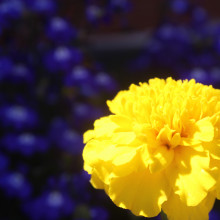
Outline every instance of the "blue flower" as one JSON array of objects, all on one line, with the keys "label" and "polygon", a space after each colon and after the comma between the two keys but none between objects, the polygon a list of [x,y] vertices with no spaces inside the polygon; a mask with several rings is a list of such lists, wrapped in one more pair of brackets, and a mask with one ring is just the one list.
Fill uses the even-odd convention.
[{"label": "blue flower", "polygon": [[216,210],[215,209],[211,210],[211,212],[209,214],[209,219],[212,220],[219,220],[220,218],[220,214],[219,210]]},{"label": "blue flower", "polygon": [[109,216],[109,215],[106,209],[101,207],[92,207],[90,210],[91,220],[107,220]]},{"label": "blue flower", "polygon": [[95,77],[94,82],[95,80],[95,86],[101,90],[99,91],[104,91],[111,92],[115,91],[117,87],[116,83],[111,76],[106,73],[102,72],[99,72]]},{"label": "blue flower", "polygon": [[82,202],[88,202],[91,198],[91,196],[89,190],[89,181],[91,177],[90,176],[87,172],[83,171],[79,172],[81,173],[76,174],[72,177],[72,181],[71,184],[73,187],[74,195],[77,199],[77,201]]},{"label": "blue flower", "polygon": [[35,111],[29,108],[23,106],[17,105],[8,105],[10,106],[5,106],[1,108],[0,109],[0,121],[4,127],[12,127],[17,130],[34,128],[36,126],[37,122],[37,115]]},{"label": "blue flower", "polygon": [[60,135],[57,143],[55,144],[59,145],[57,146],[69,153],[76,154],[80,155],[82,152],[84,146],[83,144],[82,135],[78,134],[79,133],[73,130],[64,130]]},{"label": "blue flower", "polygon": [[207,13],[205,9],[201,7],[196,7],[192,12],[192,23],[194,26],[198,28],[199,27],[201,27],[201,25],[204,25],[208,18],[208,17]]},{"label": "blue flower", "polygon": [[214,40],[214,44],[213,47],[215,48],[213,48],[219,55],[220,53],[220,38],[218,35],[217,39]]},{"label": "blue flower", "polygon": [[10,152],[19,153],[25,156],[31,156],[35,153],[41,153],[45,152],[48,148],[49,146],[48,141],[44,138],[40,136],[37,136],[33,134],[29,133],[23,133],[19,135],[8,134],[2,138],[2,143],[5,148]]},{"label": "blue flower", "polygon": [[81,51],[80,51],[77,49],[70,48],[66,47],[59,47],[54,50],[53,50],[46,54],[45,61],[46,66],[51,72],[66,71],[70,70],[74,65],[78,64],[82,61],[83,57]]},{"label": "blue flower", "polygon": [[27,199],[31,194],[32,189],[30,183],[28,182],[23,174],[19,172],[11,172],[4,174],[1,176],[0,177],[0,187],[6,196],[10,198]]},{"label": "blue flower", "polygon": [[7,57],[0,57],[0,81],[4,80],[8,75],[9,74],[10,74],[12,70],[13,62]]},{"label": "blue flower", "polygon": [[68,87],[77,86],[79,86],[83,84],[90,83],[91,83],[92,78],[91,74],[89,70],[83,66],[74,66],[70,72],[64,77],[64,85]]},{"label": "blue flower", "polygon": [[47,184],[50,189],[59,189],[59,190],[68,192],[72,190],[72,182],[70,181],[71,177],[70,174],[68,174],[64,172],[59,176],[57,177],[52,176],[48,178]]},{"label": "blue flower", "polygon": [[22,83],[33,84],[34,80],[33,72],[26,66],[22,64],[16,64],[18,65],[14,65],[10,73],[7,78],[8,81],[15,83]]},{"label": "blue flower", "polygon": [[7,158],[4,154],[0,154],[0,174],[4,173],[7,169],[9,165],[9,161],[8,156]]},{"label": "blue flower", "polygon": [[104,10],[98,6],[96,5],[88,5],[86,8],[86,17],[88,21],[89,22],[93,24],[96,24],[98,20],[99,21],[104,15]]},{"label": "blue flower", "polygon": [[34,12],[41,14],[41,15],[50,16],[54,14],[57,8],[56,0],[26,0],[28,7]]},{"label": "blue flower", "polygon": [[69,128],[65,123],[60,120],[56,120],[51,124],[50,133],[50,138],[56,146],[65,151],[72,154],[80,155],[82,152],[83,146],[84,148],[82,137],[79,133],[74,130]]},{"label": "blue flower", "polygon": [[212,83],[217,86],[218,85],[220,85],[220,68],[218,67],[213,67],[210,71],[210,78],[212,79]]},{"label": "blue flower", "polygon": [[69,215],[74,212],[74,208],[75,206],[74,202],[70,196],[66,193],[58,190],[47,190],[49,191],[44,191],[41,195],[34,199],[30,202],[25,205],[24,204],[24,209],[29,218],[33,220],[55,220],[63,218]]},{"label": "blue flower", "polygon": [[74,103],[72,110],[72,112],[74,120],[74,124],[76,128],[82,128],[88,123],[97,118],[99,118],[103,114],[101,109],[93,106],[89,104],[85,103]]},{"label": "blue flower", "polygon": [[50,21],[47,27],[46,33],[49,38],[50,39],[55,42],[60,43],[67,43],[75,38],[77,33],[75,28],[71,26],[71,24],[67,22],[67,21],[60,17],[53,17]]},{"label": "blue flower", "polygon": [[187,1],[188,0],[175,0],[171,2],[171,7],[172,11],[178,14],[182,14],[186,12],[189,7],[189,5]]},{"label": "blue flower", "polygon": [[53,118],[53,119],[50,124],[49,135],[49,137],[53,140],[57,140],[58,137],[59,139],[59,134],[65,130],[67,130],[69,128],[67,122],[62,118]]},{"label": "blue flower", "polygon": [[129,1],[127,0],[110,0],[110,4],[109,2],[110,8],[112,8],[114,10],[121,11],[126,12],[124,11],[129,11],[131,9],[131,5]]},{"label": "blue flower", "polygon": [[94,76],[92,75],[90,70],[82,66],[76,65],[78,66],[74,66],[71,71],[68,72],[64,78],[64,86],[68,88],[76,88],[77,90],[78,95],[80,95],[91,98],[97,96],[99,91],[99,89],[95,83],[94,78]]},{"label": "blue flower", "polygon": [[22,14],[24,10],[24,3],[23,5],[22,1],[16,0],[7,0],[0,3],[0,17],[1,21],[3,19],[4,21],[0,23],[5,23],[6,25],[9,24],[10,20],[13,19],[18,19]]},{"label": "blue flower", "polygon": [[198,82],[206,84],[208,83],[208,79],[209,77],[207,73],[204,69],[200,68],[194,68],[194,70],[193,68],[189,74],[189,78],[191,79],[193,78]]}]

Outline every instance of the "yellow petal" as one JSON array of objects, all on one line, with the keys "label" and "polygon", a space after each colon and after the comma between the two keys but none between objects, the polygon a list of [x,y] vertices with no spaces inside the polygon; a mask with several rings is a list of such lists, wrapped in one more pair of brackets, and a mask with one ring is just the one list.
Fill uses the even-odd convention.
[{"label": "yellow petal", "polygon": [[217,178],[217,174],[209,168],[209,162],[210,162],[209,158],[205,153],[201,153],[196,151],[189,147],[184,146],[179,148],[175,150],[175,159],[172,164],[168,167],[166,171],[172,187],[175,193],[179,195],[181,200],[189,206],[195,206],[199,204],[207,195],[208,191],[215,185]]},{"label": "yellow petal", "polygon": [[219,177],[216,184],[214,189],[215,189],[216,198],[220,200],[220,161],[218,160],[211,160],[211,164],[209,164],[217,170],[215,171],[219,173],[218,174]]},{"label": "yellow petal", "polygon": [[196,122],[196,124],[195,124],[197,128],[196,129],[196,130],[193,135],[193,139],[202,141],[207,142],[212,141],[214,137],[214,128],[211,122],[210,123],[210,119],[208,117],[203,119],[202,119]]},{"label": "yellow petal", "polygon": [[218,124],[217,123],[220,119],[220,111],[216,113],[210,118],[211,123],[214,125]]},{"label": "yellow petal", "polygon": [[99,189],[104,189],[104,184],[102,180],[101,182],[101,180],[98,176],[96,172],[93,170],[90,181],[94,188]]},{"label": "yellow petal", "polygon": [[141,157],[140,154],[142,147],[141,145],[139,148],[125,147],[120,147],[121,152],[120,153],[118,149],[118,153],[114,160],[112,162],[114,166],[113,171],[114,176],[124,176],[128,175],[133,172],[139,170],[143,165],[141,161]]},{"label": "yellow petal", "polygon": [[86,143],[94,137],[94,131],[93,130],[89,130],[85,132],[83,136],[83,143]]},{"label": "yellow petal", "polygon": [[112,143],[119,145],[128,145],[134,141],[136,137],[135,133],[133,132],[119,132],[112,134],[112,139],[111,137]]},{"label": "yellow petal", "polygon": [[101,163],[100,161],[100,164],[96,164],[95,168],[93,168],[95,173],[96,173],[100,180],[102,180],[104,184],[108,185],[112,176],[112,171],[113,167],[111,163],[109,162],[103,162]]},{"label": "yellow petal", "polygon": [[169,220],[208,220],[209,218],[209,212],[213,206],[215,200],[215,196],[210,193],[209,193],[207,197],[199,204],[196,206],[188,206],[183,202],[181,200],[178,196],[179,195],[172,194],[169,198],[162,206],[163,211],[166,213]]},{"label": "yellow petal", "polygon": [[110,117],[103,117],[95,121],[94,126],[94,133],[96,138],[102,138],[111,137],[112,134],[117,127],[118,129],[118,127],[115,123],[111,121]]},{"label": "yellow petal", "polygon": [[219,201],[220,199],[220,179],[219,179],[216,185],[216,197]]},{"label": "yellow petal", "polygon": [[175,133],[177,134],[174,134],[170,141],[169,145],[173,148],[179,145],[181,141],[181,138],[180,133]]},{"label": "yellow petal", "polygon": [[147,169],[140,172],[131,173],[130,175],[122,177],[114,178],[111,179],[109,187],[109,195],[113,202],[117,205],[122,208],[129,209],[136,215],[142,215],[146,217],[152,217],[158,215],[161,210],[161,204],[168,199],[166,198],[170,192],[170,187],[163,173],[159,173],[151,174]]},{"label": "yellow petal", "polygon": [[[102,159],[104,159],[108,160],[112,155],[106,154],[103,153],[103,151],[108,150],[108,149],[113,147],[111,142],[107,141],[102,141],[92,140],[88,142],[84,148],[83,152],[84,168],[88,173],[91,173],[91,168],[97,163],[99,163],[101,153],[102,154],[103,154]],[[107,157],[109,158],[104,158]]]},{"label": "yellow petal", "polygon": [[204,145],[203,144],[200,144],[192,146],[193,149],[200,152],[204,152]]},{"label": "yellow petal", "polygon": [[220,141],[219,139],[215,139],[214,141],[208,143],[204,143],[203,145],[205,149],[209,150],[210,153],[213,158],[216,159],[220,160]]},{"label": "yellow petal", "polygon": [[[103,142],[92,140],[85,146],[83,153],[84,164],[84,168],[88,173],[92,175],[91,180],[92,185],[97,188],[103,188],[103,184],[107,184],[109,183],[110,175],[112,171],[112,167],[111,160],[114,155],[106,154],[102,152],[109,150],[114,147],[108,142],[101,141]],[[100,157],[101,158],[103,159],[101,161]]]},{"label": "yellow petal", "polygon": [[180,145],[187,146],[191,146],[200,144],[201,142],[202,141],[191,138],[181,138]]},{"label": "yellow petal", "polygon": [[126,131],[132,131],[132,120],[127,117],[120,115],[111,115],[110,117],[111,121],[118,125],[118,128],[114,131],[118,132],[121,131],[125,132]]},{"label": "yellow petal", "polygon": [[123,108],[125,104],[126,101],[124,96],[126,96],[126,91],[120,91],[115,97],[112,101],[107,101],[107,104],[111,112],[115,114],[119,114],[123,112]]},{"label": "yellow petal", "polygon": [[104,148],[102,152],[98,155],[98,158],[93,166],[97,174],[100,178],[105,184],[109,184],[110,179],[114,176],[118,176],[118,175],[122,176],[127,175],[136,170],[139,168],[140,161],[138,157],[136,157],[138,148],[128,147],[116,147],[113,145],[109,145]]},{"label": "yellow petal", "polygon": [[173,149],[169,149],[165,146],[158,146],[158,147],[155,151],[151,157],[149,161],[149,169],[151,173],[153,173],[161,171],[161,170],[166,168],[172,161],[174,156],[174,152]]},{"label": "yellow petal", "polygon": [[161,140],[162,143],[167,144],[170,142],[172,136],[173,130],[171,130],[167,125],[163,127],[160,131],[157,137],[157,140]]}]

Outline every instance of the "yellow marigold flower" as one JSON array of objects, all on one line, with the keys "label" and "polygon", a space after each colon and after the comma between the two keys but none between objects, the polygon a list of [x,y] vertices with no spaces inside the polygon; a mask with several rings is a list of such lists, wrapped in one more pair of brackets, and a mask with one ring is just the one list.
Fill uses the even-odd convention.
[{"label": "yellow marigold flower", "polygon": [[91,176],[91,184],[98,189],[104,189],[114,203],[120,207],[129,209],[136,215],[151,217],[158,215],[162,209],[167,215],[170,220],[180,220],[195,219],[206,220],[216,198],[220,199],[220,91],[210,86],[203,85],[192,80],[176,81],[171,78],[165,80],[156,78],[149,80],[149,83],[132,84],[128,91],[120,91],[115,98],[107,103],[112,114],[95,121],[93,130],[87,131],[84,135],[84,141],[86,145],[83,152],[84,168]]}]

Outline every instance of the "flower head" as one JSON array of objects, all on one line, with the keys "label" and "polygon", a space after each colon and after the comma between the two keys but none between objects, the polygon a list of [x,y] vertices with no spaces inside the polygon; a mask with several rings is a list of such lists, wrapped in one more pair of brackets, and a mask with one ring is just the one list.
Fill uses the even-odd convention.
[{"label": "flower head", "polygon": [[212,207],[216,197],[220,198],[220,187],[218,187],[220,161],[220,90],[215,89],[211,86],[205,86],[192,80],[176,81],[171,78],[164,80],[156,78],[149,80],[149,83],[132,84],[128,91],[120,91],[115,98],[107,103],[112,114],[95,121],[93,130],[87,131],[84,135],[84,141],[86,145],[83,152],[84,168],[91,176],[91,183],[95,188],[104,189],[115,204],[123,208],[130,209],[134,214],[149,217],[157,216],[163,208],[169,219],[208,219],[208,214]]}]

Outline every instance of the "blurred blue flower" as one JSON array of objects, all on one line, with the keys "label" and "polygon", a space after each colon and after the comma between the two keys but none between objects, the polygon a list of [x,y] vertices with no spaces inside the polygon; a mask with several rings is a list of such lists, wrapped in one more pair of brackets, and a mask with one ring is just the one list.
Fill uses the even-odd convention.
[{"label": "blurred blue flower", "polygon": [[213,208],[209,214],[209,219],[212,220],[219,220],[220,218],[220,214],[219,210],[214,209]]},{"label": "blurred blue flower", "polygon": [[90,210],[91,220],[106,220],[108,219],[109,215],[106,209],[102,207],[92,207]]},{"label": "blurred blue flower", "polygon": [[50,123],[49,136],[52,140],[56,140],[53,138],[59,138],[59,134],[64,130],[68,129],[68,125],[66,121],[62,118],[53,118],[53,119]]},{"label": "blurred blue flower", "polygon": [[60,17],[53,17],[49,22],[46,32],[48,37],[53,41],[59,43],[67,43],[72,40],[76,37],[77,32],[75,28],[71,26],[71,24],[67,22],[67,21]]},{"label": "blurred blue flower", "polygon": [[85,83],[87,83],[91,82],[92,78],[91,74],[89,70],[83,66],[77,66],[79,65],[75,66],[74,66],[70,72],[66,74],[66,76],[64,78],[64,85],[68,87],[77,86],[79,86]]},{"label": "blurred blue flower", "polygon": [[200,28],[202,24],[203,25],[204,25],[208,18],[208,16],[206,10],[203,8],[198,6],[197,8],[196,6],[192,12],[192,23],[194,26],[195,27]]},{"label": "blurred blue flower", "polygon": [[118,11],[122,11],[124,12],[129,10],[130,8],[131,10],[131,5],[129,1],[130,0],[110,0],[109,6],[114,10]]},{"label": "blurred blue flower", "polygon": [[208,80],[208,75],[206,71],[204,69],[200,68],[194,68],[194,70],[193,68],[189,74],[189,78],[192,79],[192,78],[196,80],[198,82],[205,84],[207,84]]},{"label": "blurred blue flower", "polygon": [[7,74],[10,74],[12,69],[13,63],[8,57],[0,57],[0,81],[4,79],[9,75]]},{"label": "blurred blue flower", "polygon": [[56,177],[53,176],[48,178],[47,184],[49,188],[54,189],[58,189],[62,191],[71,191],[72,187],[72,184],[70,180],[71,178],[70,174],[65,173],[64,171],[60,176]]},{"label": "blurred blue flower", "polygon": [[5,195],[10,198],[26,199],[31,195],[32,189],[30,183],[28,182],[23,174],[19,172],[11,172],[4,174],[1,176],[0,177],[0,187]]},{"label": "blurred blue flower", "polygon": [[94,79],[95,83],[95,86],[101,91],[99,92],[103,91],[112,92],[116,90],[117,86],[115,80],[113,80],[113,78],[108,74],[103,72],[99,72],[98,75],[97,73]]},{"label": "blurred blue flower", "polygon": [[24,205],[24,209],[29,218],[33,220],[57,220],[69,215],[74,212],[75,203],[74,202],[70,196],[66,193],[58,190],[54,190],[50,191],[45,191],[39,196],[28,203]]},{"label": "blurred blue flower", "polygon": [[80,50],[66,47],[59,47],[54,50],[53,50],[46,54],[45,61],[46,67],[52,72],[63,71],[67,71],[71,69],[74,65],[78,64],[82,61],[83,57],[81,52]]},{"label": "blurred blue flower", "polygon": [[28,133],[24,133],[19,135],[8,134],[2,138],[2,143],[4,147],[5,147],[7,151],[12,152],[19,153],[25,156],[30,156],[38,152],[42,153],[46,151],[47,150],[49,146],[48,142],[45,138]]},{"label": "blurred blue flower", "polygon": [[0,174],[1,174],[6,171],[9,165],[9,161],[8,156],[7,158],[4,154],[0,154]]},{"label": "blurred blue flower", "polygon": [[167,24],[169,25],[164,25],[159,28],[157,32],[157,36],[160,40],[169,41],[167,40],[172,40],[174,39],[176,35],[175,28],[171,25]]},{"label": "blurred blue flower", "polygon": [[186,0],[173,0],[171,3],[171,7],[172,11],[178,14],[182,14],[186,12],[189,7],[188,1]]},{"label": "blurred blue flower", "polygon": [[82,135],[80,134],[76,131],[70,128],[66,123],[66,122],[61,119],[54,119],[51,123],[49,134],[49,136],[52,142],[61,149],[69,153],[77,155],[80,155],[84,146],[83,143]]},{"label": "blurred blue flower", "polygon": [[213,84],[216,85],[220,85],[220,67],[213,67],[210,71],[210,77],[212,81]]},{"label": "blurred blue flower", "polygon": [[[149,42],[147,46],[146,51],[148,52],[151,59],[151,64],[163,67],[164,68],[170,68],[170,67],[174,68],[183,62],[191,51],[192,49],[190,37],[189,33],[187,29],[181,26],[175,26],[171,24],[167,23],[166,23],[156,30]],[[149,65],[148,61],[146,65]],[[166,55],[169,54],[169,56]]]},{"label": "blurred blue flower", "polygon": [[24,10],[24,5],[22,1],[18,0],[3,0],[0,4],[0,23],[7,24],[5,25],[9,24],[10,20],[13,19],[18,19],[22,14]]},{"label": "blurred blue flower", "polygon": [[82,128],[86,125],[85,124],[89,123],[95,119],[96,119],[102,116],[103,113],[101,109],[99,108],[93,107],[92,105],[85,103],[74,103],[72,110],[73,117],[74,121],[74,124],[76,128]]},{"label": "blurred blue flower", "polygon": [[83,202],[87,202],[89,201],[91,197],[90,193],[88,189],[89,185],[90,176],[87,172],[83,171],[79,172],[81,173],[76,174],[73,176],[71,184],[73,187],[74,194],[77,199],[77,201]]},{"label": "blurred blue flower", "polygon": [[12,127],[18,130],[24,129],[28,129],[33,128],[37,125],[37,120],[38,118],[36,112],[33,110],[24,106],[14,105],[8,105],[10,106],[5,106],[1,108],[0,109],[0,120],[1,124],[5,127]]},{"label": "blurred blue flower", "polygon": [[62,123],[62,121],[56,120],[58,121],[53,121],[53,123],[51,125],[49,134],[50,138],[56,146],[65,151],[72,154],[80,155],[82,152],[83,146],[84,148],[82,137],[79,133],[74,130],[69,128],[66,124]]},{"label": "blurred blue flower", "polygon": [[220,71],[218,67],[215,67],[209,70],[204,69],[199,67],[186,71],[187,70],[182,71],[182,74],[180,74],[180,78],[183,79],[195,79],[197,82],[202,83],[207,85],[211,85],[210,84],[215,86],[219,85],[220,81],[220,77],[219,72]]},{"label": "blurred blue flower", "polygon": [[215,65],[216,63],[216,61],[213,55],[214,54],[208,53],[200,53],[202,54],[194,55],[191,57],[191,61],[190,61],[192,66],[199,66],[205,68],[209,68]]},{"label": "blurred blue flower", "polygon": [[15,83],[23,83],[32,84],[34,81],[34,77],[33,73],[28,67],[23,64],[18,64],[13,66],[11,71],[6,78],[9,81]]},{"label": "blurred blue flower", "polygon": [[28,7],[34,12],[41,14],[41,15],[50,16],[54,14],[57,8],[57,5],[56,0],[26,0]]},{"label": "blurred blue flower", "polygon": [[148,67],[149,67],[149,66],[151,62],[151,56],[146,51],[142,53],[141,54],[141,55],[132,61],[128,64],[131,70],[134,71],[139,71]]},{"label": "blurred blue flower", "polygon": [[215,40],[214,38],[213,48],[219,55],[220,53],[220,37],[218,36]]},{"label": "blurred blue flower", "polygon": [[[176,46],[179,50],[179,48],[183,51],[185,50],[183,49],[191,44],[190,40],[191,41],[190,37],[189,32],[186,28],[179,26],[174,26],[170,24],[163,24],[156,32],[156,39],[159,39],[160,41],[163,45],[163,47],[169,49],[169,47],[175,48]],[[175,54],[178,55],[178,52]]]},{"label": "blurred blue flower", "polygon": [[86,8],[85,14],[86,14],[87,21],[93,24],[96,24],[104,15],[104,10],[100,7],[96,5],[88,5]]},{"label": "blurred blue flower", "polygon": [[151,56],[157,55],[160,51],[161,50],[163,45],[162,44],[160,41],[160,40],[157,39],[152,37],[152,38],[149,39],[149,42],[147,46],[147,50]]},{"label": "blurred blue flower", "polygon": [[94,78],[94,77],[89,70],[85,67],[77,65],[78,66],[74,66],[72,70],[68,72],[64,78],[64,86],[68,88],[77,88],[79,95],[81,95],[89,98],[93,98],[98,95],[99,89],[95,83]]},{"label": "blurred blue flower", "polygon": [[72,154],[76,154],[80,155],[82,152],[84,146],[83,144],[83,140],[81,135],[77,132],[73,130],[69,129],[65,130],[64,130],[59,134],[59,138],[57,138],[57,143],[56,141],[57,146],[61,148],[63,150],[67,152]]},{"label": "blurred blue flower", "polygon": [[80,89],[80,93],[81,95],[91,99],[94,98],[98,97],[100,94],[98,88],[96,86],[94,81],[89,82],[91,83],[85,83],[81,85]]}]

